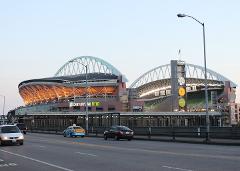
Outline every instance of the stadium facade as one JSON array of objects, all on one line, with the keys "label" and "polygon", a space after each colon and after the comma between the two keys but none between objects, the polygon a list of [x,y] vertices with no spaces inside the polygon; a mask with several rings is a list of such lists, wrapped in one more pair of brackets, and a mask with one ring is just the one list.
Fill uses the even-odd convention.
[{"label": "stadium facade", "polygon": [[[199,112],[205,112],[204,83],[204,68],[200,66],[186,63],[183,61],[173,60],[168,64],[157,67],[143,74],[138,78],[127,88],[126,86],[127,78],[111,64],[99,58],[90,56],[81,56],[73,59],[64,64],[56,73],[53,77],[38,79],[27,80],[20,83],[18,87],[20,94],[26,106],[14,110],[14,116],[24,116],[37,114],[41,115],[53,113],[63,113],[63,115],[67,115],[71,113],[84,115],[86,108],[89,113],[124,113],[129,112],[135,115],[145,115],[148,113],[163,115],[168,113],[177,112],[176,115],[181,115],[181,112],[190,112],[191,116],[195,114],[200,116]],[[217,118],[222,117],[224,112],[225,122],[231,124],[236,123],[236,119],[233,115],[231,111],[236,99],[235,91],[237,85],[222,75],[207,68],[207,76],[209,107],[209,111],[218,112]],[[132,114],[125,114],[130,116]]]},{"label": "stadium facade", "polygon": [[[98,58],[89,56],[85,57],[76,58],[68,62],[58,70],[54,77],[29,80],[21,82],[18,87],[20,95],[23,99],[26,106],[23,110],[38,112],[55,111],[85,111],[87,106],[89,111],[95,112],[96,111],[102,112],[113,111],[127,111],[127,96],[126,83],[127,79],[114,67],[110,64]],[[86,72],[85,66],[87,66],[87,75]],[[88,100],[86,104],[86,99]]]}]

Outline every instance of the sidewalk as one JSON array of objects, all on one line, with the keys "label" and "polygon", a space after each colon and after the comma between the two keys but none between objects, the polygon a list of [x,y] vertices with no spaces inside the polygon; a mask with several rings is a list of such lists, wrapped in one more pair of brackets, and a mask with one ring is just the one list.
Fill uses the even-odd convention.
[{"label": "sidewalk", "polygon": [[[134,135],[134,139],[138,140],[155,141],[175,142],[189,143],[204,144],[222,145],[229,145],[236,146],[240,146],[240,139],[226,139],[210,138],[210,142],[206,142],[205,139],[206,138],[200,137],[177,137],[173,138],[172,136],[156,136]],[[87,136],[93,137],[103,137],[103,134],[97,134],[97,136],[96,135],[95,133],[89,133],[89,135]]]},{"label": "sidewalk", "polygon": [[144,136],[140,136],[136,135],[135,137],[134,135],[134,139],[142,140],[159,141],[176,142],[190,143],[205,144],[225,145],[230,145],[239,146],[240,144],[240,139],[224,139],[210,138],[210,141],[208,142],[207,143],[205,138],[191,137],[175,137],[175,138],[168,136],[150,136],[152,137]]},{"label": "sidewalk", "polygon": [[[174,136],[176,137],[163,135],[161,136],[157,136],[139,135],[134,135],[134,139],[137,140],[155,141],[174,142],[190,143],[203,144],[223,145],[240,146],[240,139],[231,139],[215,138],[211,138],[210,136],[210,142],[206,142],[204,137],[192,137]],[[56,131],[46,131],[36,130],[32,130],[29,132],[37,133],[56,134],[62,134],[62,132]],[[103,138],[103,134],[99,134],[93,133],[90,132],[88,136],[91,137],[96,137]]]}]

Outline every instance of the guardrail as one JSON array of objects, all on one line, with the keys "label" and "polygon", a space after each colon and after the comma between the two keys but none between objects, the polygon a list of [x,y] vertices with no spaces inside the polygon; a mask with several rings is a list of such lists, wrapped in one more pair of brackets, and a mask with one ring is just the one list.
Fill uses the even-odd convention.
[{"label": "guardrail", "polygon": [[[134,132],[135,137],[140,137],[138,136],[144,137],[147,139],[154,139],[164,137],[168,137],[174,140],[178,137],[193,138],[205,138],[207,135],[206,128],[204,127],[134,127],[136,128],[132,128]],[[215,139],[233,139],[240,140],[240,128],[228,127],[211,127],[210,130],[209,134],[210,138]],[[28,131],[32,132],[41,133],[62,134],[64,128],[32,128]],[[89,131],[89,135],[94,136],[102,136],[104,131],[108,128],[104,127],[90,127]]]},{"label": "guardrail", "polygon": [[[148,140],[161,141],[183,142],[192,143],[201,143],[212,144],[233,145],[240,145],[240,131],[232,131],[229,135],[229,128],[226,128],[226,130],[221,129],[217,131],[215,130],[217,129],[211,129],[214,130],[210,132],[210,141],[206,141],[207,134],[204,128],[195,128],[195,131],[192,131],[190,127],[190,129],[175,127],[177,128],[172,128],[150,127],[144,127],[142,128],[134,128],[134,139]],[[99,129],[92,129],[91,133],[90,131],[88,136],[103,137],[103,131],[102,127],[99,131]]]}]

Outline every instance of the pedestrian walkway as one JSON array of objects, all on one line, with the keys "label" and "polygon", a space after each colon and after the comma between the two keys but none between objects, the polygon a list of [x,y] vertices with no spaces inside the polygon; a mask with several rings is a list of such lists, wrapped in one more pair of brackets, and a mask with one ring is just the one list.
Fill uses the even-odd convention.
[{"label": "pedestrian walkway", "polygon": [[[139,140],[157,141],[177,142],[189,143],[206,144],[224,145],[229,145],[240,146],[240,139],[226,139],[210,138],[210,141],[206,142],[206,139],[202,137],[181,137],[163,136],[156,136],[138,135],[134,135],[134,139]],[[90,134],[87,136],[102,137],[103,137],[103,134],[88,133]]]}]

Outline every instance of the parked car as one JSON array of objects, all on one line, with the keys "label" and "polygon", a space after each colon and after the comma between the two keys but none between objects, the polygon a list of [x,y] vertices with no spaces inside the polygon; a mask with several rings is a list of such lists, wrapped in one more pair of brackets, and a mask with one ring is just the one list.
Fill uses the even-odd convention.
[{"label": "parked car", "polygon": [[81,126],[77,126],[73,125],[74,126],[69,126],[68,128],[63,131],[63,136],[66,137],[75,137],[79,136],[84,137],[85,135],[85,131]]},{"label": "parked car", "polygon": [[128,139],[129,141],[132,140],[134,134],[133,130],[132,130],[125,126],[117,126],[119,125],[115,126],[109,127],[111,128],[105,131],[104,132],[104,139],[107,140],[109,138],[114,138],[115,140],[124,139]]},{"label": "parked car", "polygon": [[18,123],[14,124],[21,130],[21,133],[22,131],[25,135],[27,131],[27,128],[25,124],[23,123]]},{"label": "parked car", "polygon": [[23,145],[24,139],[24,137],[19,128],[15,125],[0,125],[0,145],[9,144],[18,143],[16,144]]}]

